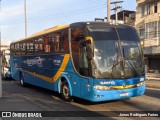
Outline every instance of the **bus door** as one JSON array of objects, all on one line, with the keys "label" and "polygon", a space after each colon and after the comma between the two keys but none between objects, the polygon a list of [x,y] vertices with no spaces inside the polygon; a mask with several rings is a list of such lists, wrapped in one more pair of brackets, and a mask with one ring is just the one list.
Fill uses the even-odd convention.
[{"label": "bus door", "polygon": [[83,77],[80,77],[81,81],[80,79],[81,83],[81,96],[85,98],[86,98],[89,93],[90,93],[91,89],[91,84],[92,84],[89,75],[90,77],[89,68],[89,63],[87,57],[86,44],[81,44],[80,47],[80,56],[79,65],[79,69],[80,75]]},{"label": "bus door", "polygon": [[90,83],[89,83],[90,81],[88,76],[89,76],[88,64],[86,48],[85,38],[84,31],[80,29],[76,28],[73,28],[71,32],[71,47],[73,63],[74,67],[76,71],[74,82],[75,80],[77,84],[73,86],[73,91],[74,89],[73,94],[74,94],[81,97],[86,95],[86,91],[90,90],[88,88],[88,87]]}]

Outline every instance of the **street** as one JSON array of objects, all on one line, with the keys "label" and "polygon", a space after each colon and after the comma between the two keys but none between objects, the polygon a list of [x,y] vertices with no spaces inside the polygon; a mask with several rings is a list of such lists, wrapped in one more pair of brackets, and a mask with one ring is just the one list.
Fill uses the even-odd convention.
[{"label": "street", "polygon": [[[4,104],[0,107],[0,111],[15,111],[15,108],[13,104],[14,103],[16,104],[26,106],[24,107],[19,107],[16,111],[93,111],[94,113],[99,111],[154,111],[160,111],[160,106],[159,102],[160,96],[160,89],[147,88],[145,93],[143,96],[131,98],[132,99],[122,100],[110,101],[97,103],[93,103],[88,101],[77,98],[75,98],[73,102],[67,103],[63,101],[59,98],[59,94],[56,93],[52,91],[29,85],[25,86],[27,87],[22,87],[20,86],[18,81],[14,81],[7,80],[3,81],[3,97],[0,101],[0,105]],[[114,115],[109,117],[114,119]],[[14,99],[10,99],[10,97],[14,97]],[[154,119],[158,119],[158,117],[154,117]],[[118,118],[120,119],[124,118],[122,117]],[[128,119],[132,119],[131,117]],[[3,102],[6,101],[8,102]],[[101,113],[104,114],[103,112]]]}]

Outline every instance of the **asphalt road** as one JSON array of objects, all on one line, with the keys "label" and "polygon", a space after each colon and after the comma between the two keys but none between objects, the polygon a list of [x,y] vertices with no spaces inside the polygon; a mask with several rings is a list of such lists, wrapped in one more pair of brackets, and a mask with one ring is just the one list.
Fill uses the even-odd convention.
[{"label": "asphalt road", "polygon": [[[3,102],[3,99],[8,101],[6,105],[6,107],[0,107],[0,111],[13,111],[16,109],[10,103],[14,102],[22,105],[27,104],[25,107],[18,107],[20,108],[15,110],[18,111],[84,111],[89,112],[87,111],[92,111],[96,114],[101,114],[105,116],[105,112],[98,112],[101,111],[112,111],[110,112],[119,111],[152,111],[152,112],[156,111],[160,111],[160,89],[147,88],[145,94],[142,96],[138,97],[134,97],[130,99],[124,100],[108,101],[106,102],[94,103],[84,100],[76,98],[75,98],[73,102],[69,103],[67,103],[63,101],[59,98],[59,94],[55,93],[55,92],[44,89],[38,87],[32,86],[21,87],[17,81],[3,81],[3,96],[2,101],[0,98],[0,104],[4,103]],[[135,119],[135,117],[119,117],[119,118],[112,116],[108,117],[107,118],[108,119],[123,119],[121,120],[128,119]],[[149,118],[147,117],[142,117],[145,119],[159,119],[156,117]],[[82,117],[78,117],[78,119],[91,119],[88,117],[86,118]],[[66,120],[70,118],[63,117],[62,119]],[[92,120],[97,120],[97,118],[93,117],[92,116]],[[10,100],[11,95],[15,99]],[[104,118],[100,118],[106,120],[106,118]],[[49,118],[46,120],[50,120]]]}]

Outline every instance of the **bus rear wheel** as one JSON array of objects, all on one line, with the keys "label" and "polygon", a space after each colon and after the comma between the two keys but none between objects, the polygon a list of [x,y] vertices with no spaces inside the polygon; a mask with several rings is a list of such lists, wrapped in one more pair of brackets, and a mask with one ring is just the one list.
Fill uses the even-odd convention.
[{"label": "bus rear wheel", "polygon": [[71,102],[72,100],[72,96],[70,95],[70,91],[68,83],[65,81],[63,81],[61,87],[61,96],[63,100],[67,102]]},{"label": "bus rear wheel", "polygon": [[4,68],[3,66],[2,68],[2,72],[1,70],[2,75],[2,79],[5,80]]}]

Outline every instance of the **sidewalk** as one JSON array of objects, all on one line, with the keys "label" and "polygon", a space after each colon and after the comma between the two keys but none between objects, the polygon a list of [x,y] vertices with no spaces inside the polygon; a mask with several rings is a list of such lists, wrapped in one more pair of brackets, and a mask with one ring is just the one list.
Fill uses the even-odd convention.
[{"label": "sidewalk", "polygon": [[160,74],[156,73],[147,73],[146,76],[146,87],[151,88],[153,88],[160,89]]},{"label": "sidewalk", "polygon": [[160,89],[160,80],[159,79],[151,78],[153,79],[146,80],[146,87],[149,88],[153,88]]},{"label": "sidewalk", "polygon": [[146,79],[149,80],[160,80],[160,74],[158,73],[147,73],[146,75]]}]

